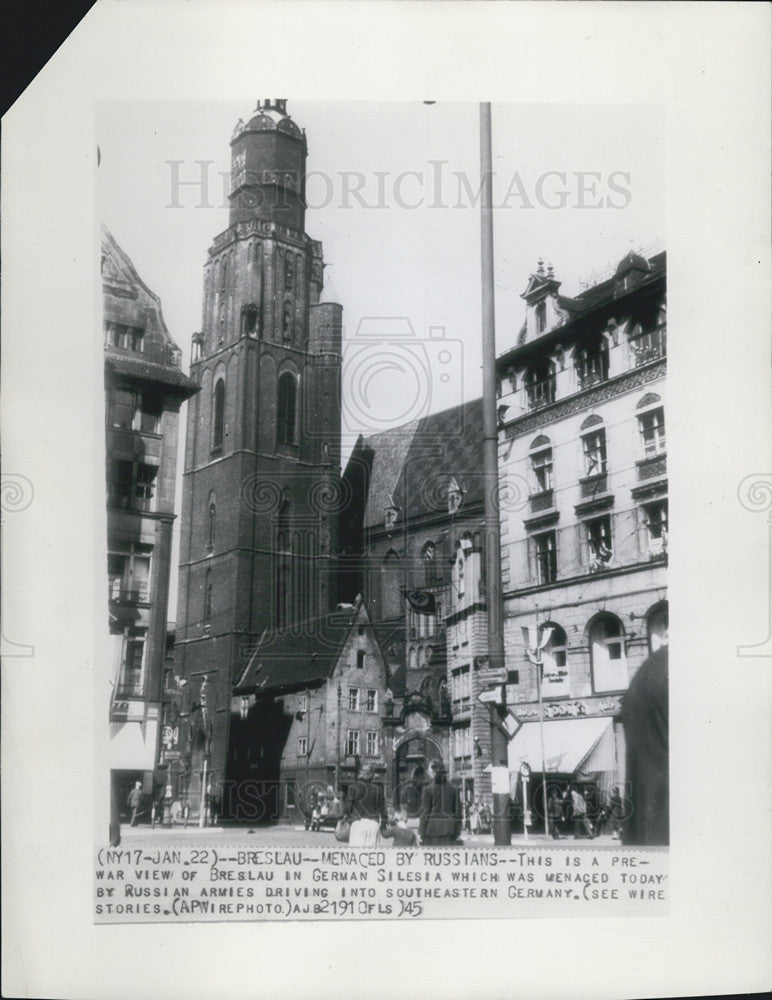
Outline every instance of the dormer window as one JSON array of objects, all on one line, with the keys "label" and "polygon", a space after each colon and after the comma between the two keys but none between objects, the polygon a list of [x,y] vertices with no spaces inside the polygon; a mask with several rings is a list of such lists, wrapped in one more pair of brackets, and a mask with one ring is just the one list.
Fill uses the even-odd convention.
[{"label": "dormer window", "polygon": [[447,501],[449,514],[454,515],[459,511],[462,504],[463,496],[463,492],[454,478],[451,478],[448,487]]},{"label": "dormer window", "polygon": [[546,312],[546,303],[542,301],[535,308],[535,317],[536,331],[537,335],[545,332],[547,323]]}]

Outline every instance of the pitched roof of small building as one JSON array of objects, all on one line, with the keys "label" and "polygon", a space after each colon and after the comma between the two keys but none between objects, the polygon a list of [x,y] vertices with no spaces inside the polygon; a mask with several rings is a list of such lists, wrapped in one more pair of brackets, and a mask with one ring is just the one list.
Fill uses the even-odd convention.
[{"label": "pitched roof of small building", "polygon": [[285,629],[264,633],[241,676],[234,687],[234,694],[253,693],[260,697],[319,685],[331,676],[339,660],[352,628],[365,613],[360,606],[355,605],[315,619],[293,625]]}]

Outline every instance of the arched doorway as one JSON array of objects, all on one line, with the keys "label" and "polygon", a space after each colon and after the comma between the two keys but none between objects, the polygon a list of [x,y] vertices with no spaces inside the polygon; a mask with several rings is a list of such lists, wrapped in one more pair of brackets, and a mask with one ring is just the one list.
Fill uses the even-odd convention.
[{"label": "arched doorway", "polygon": [[402,736],[395,747],[394,760],[394,807],[405,811],[409,818],[415,818],[419,814],[423,790],[427,780],[429,763],[436,758],[445,759],[440,741],[434,736],[424,731],[413,731]]}]

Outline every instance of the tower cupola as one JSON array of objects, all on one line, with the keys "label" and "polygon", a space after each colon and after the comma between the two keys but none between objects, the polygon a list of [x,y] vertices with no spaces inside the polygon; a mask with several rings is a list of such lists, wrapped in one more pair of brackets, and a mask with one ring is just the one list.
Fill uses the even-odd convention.
[{"label": "tower cupola", "polygon": [[258,102],[251,118],[245,123],[239,119],[230,142],[232,148],[230,207],[230,225],[256,218],[300,232],[304,232],[305,194],[305,166],[307,151],[305,134],[286,112],[287,99],[265,99]]}]

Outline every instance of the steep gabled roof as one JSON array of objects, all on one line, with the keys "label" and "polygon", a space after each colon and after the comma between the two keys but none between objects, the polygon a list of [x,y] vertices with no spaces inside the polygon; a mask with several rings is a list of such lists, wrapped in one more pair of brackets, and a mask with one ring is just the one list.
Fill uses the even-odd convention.
[{"label": "steep gabled roof", "polygon": [[478,399],[419,419],[399,427],[361,439],[349,462],[348,472],[356,461],[368,464],[368,489],[364,518],[364,528],[382,527],[386,508],[393,505],[400,510],[400,519],[408,518],[412,520],[426,515],[447,513],[447,485],[454,477],[464,493],[461,514],[468,506],[483,502],[482,449],[482,400]]},{"label": "steep gabled roof", "polygon": [[352,629],[358,622],[367,620],[366,611],[360,606],[355,606],[277,631],[267,632],[262,636],[244,671],[234,687],[234,694],[253,693],[261,697],[319,685],[332,675]]}]

